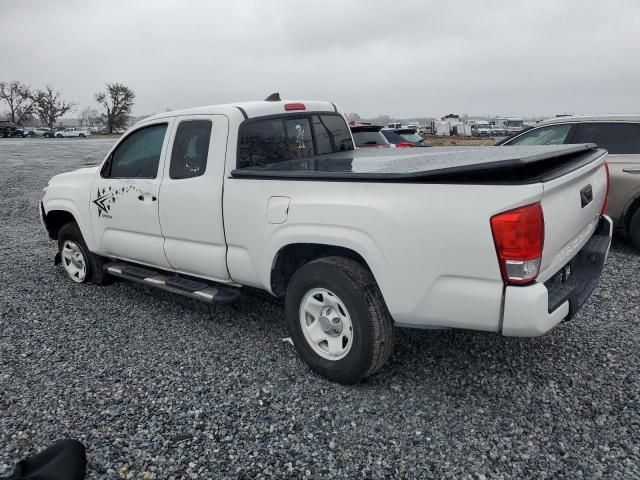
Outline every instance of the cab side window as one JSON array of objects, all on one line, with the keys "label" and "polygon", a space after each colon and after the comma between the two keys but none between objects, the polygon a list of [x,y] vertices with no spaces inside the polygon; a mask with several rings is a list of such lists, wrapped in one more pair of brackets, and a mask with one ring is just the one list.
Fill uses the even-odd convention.
[{"label": "cab side window", "polygon": [[105,164],[101,172],[102,176],[106,178],[142,178],[151,179],[157,176],[158,167],[166,130],[168,124],[159,124],[141,128],[131,133],[120,143]]},{"label": "cab side window", "polygon": [[188,120],[180,122],[175,137],[172,151],[169,175],[171,179],[182,179],[191,178],[203,175],[206,169],[207,160],[212,128],[212,122],[208,120]]},{"label": "cab side window", "polygon": [[535,128],[521,135],[506,144],[508,145],[559,145],[564,143],[572,127],[572,124],[564,124],[560,125],[557,125]]}]

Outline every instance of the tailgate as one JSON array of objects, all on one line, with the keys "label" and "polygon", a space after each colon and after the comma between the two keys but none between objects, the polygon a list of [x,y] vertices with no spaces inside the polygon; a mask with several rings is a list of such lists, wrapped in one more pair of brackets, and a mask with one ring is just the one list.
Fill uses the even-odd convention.
[{"label": "tailgate", "polygon": [[607,175],[605,166],[606,152],[600,150],[601,154],[595,157],[593,161],[567,174],[543,183],[543,197],[541,202],[544,216],[545,234],[541,266],[538,281],[544,282],[572,259],[587,242],[597,227],[607,188]]}]

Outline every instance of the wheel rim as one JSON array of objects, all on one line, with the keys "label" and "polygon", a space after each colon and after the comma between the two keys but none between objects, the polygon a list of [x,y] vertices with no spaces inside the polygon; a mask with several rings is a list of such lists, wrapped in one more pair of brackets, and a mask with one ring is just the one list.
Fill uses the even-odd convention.
[{"label": "wheel rim", "polygon": [[344,358],[349,352],[353,343],[353,325],[345,305],[333,292],[322,288],[315,288],[306,293],[301,302],[299,313],[301,328],[305,339],[314,352],[323,358],[334,361]]},{"label": "wheel rim", "polygon": [[61,252],[62,262],[64,269],[72,280],[78,283],[85,281],[87,266],[85,256],[83,251],[77,243],[68,240],[63,243],[63,246]]}]

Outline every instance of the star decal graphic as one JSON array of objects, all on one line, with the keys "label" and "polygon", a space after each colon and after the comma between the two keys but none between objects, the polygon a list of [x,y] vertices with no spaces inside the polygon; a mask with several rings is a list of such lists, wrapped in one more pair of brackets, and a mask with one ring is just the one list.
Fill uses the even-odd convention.
[{"label": "star decal graphic", "polygon": [[103,189],[102,191],[98,190],[98,197],[92,202],[97,205],[99,217],[103,214],[107,214],[111,206],[107,205],[110,200],[113,200],[113,194],[110,192],[106,193]]},{"label": "star decal graphic", "polygon": [[110,211],[112,206],[114,206],[118,198],[122,197],[131,191],[142,192],[139,187],[132,185],[128,185],[120,187],[114,186],[115,187],[110,186],[97,189],[96,199],[92,201],[98,208],[98,213],[99,217],[106,216]]}]

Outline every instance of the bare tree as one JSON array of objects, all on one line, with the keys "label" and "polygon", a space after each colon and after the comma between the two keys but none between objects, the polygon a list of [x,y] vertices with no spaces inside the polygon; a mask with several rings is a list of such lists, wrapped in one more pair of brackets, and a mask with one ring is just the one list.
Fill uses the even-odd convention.
[{"label": "bare tree", "polygon": [[37,92],[37,104],[36,109],[39,117],[49,128],[53,128],[56,121],[66,113],[72,110],[75,105],[75,103],[63,101],[60,97],[60,92],[54,90],[50,85],[46,85],[45,89]]},{"label": "bare tree", "polygon": [[8,82],[0,82],[0,99],[5,101],[9,107],[9,120],[14,123],[19,123],[23,120],[32,116],[36,107],[37,99],[35,94],[29,86],[18,81],[12,81]]},{"label": "bare tree", "polygon": [[100,118],[100,114],[98,110],[92,107],[85,107],[80,113],[80,126],[85,126],[94,127]]},{"label": "bare tree", "polygon": [[109,133],[113,133],[114,129],[126,126],[127,121],[132,109],[134,103],[135,95],[134,91],[128,87],[122,84],[116,83],[111,84],[107,82],[106,87],[106,92],[100,92],[95,95],[96,100],[105,110],[103,114],[106,122]]}]

